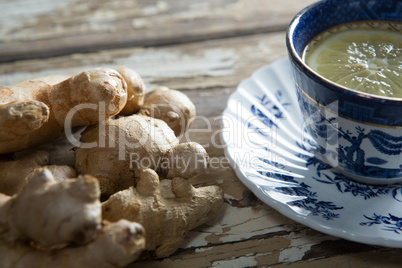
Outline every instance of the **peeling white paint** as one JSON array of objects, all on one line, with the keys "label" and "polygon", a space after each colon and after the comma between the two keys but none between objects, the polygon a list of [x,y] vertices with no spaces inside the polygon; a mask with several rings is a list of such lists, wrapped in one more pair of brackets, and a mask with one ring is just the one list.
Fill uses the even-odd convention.
[{"label": "peeling white paint", "polygon": [[105,64],[101,66],[97,65],[86,65],[68,68],[55,68],[43,70],[36,72],[18,72],[0,75],[0,85],[7,86],[15,84],[24,80],[56,74],[69,75],[73,75],[88,69],[102,67],[113,67],[119,65],[124,65],[137,71],[145,81],[149,89],[153,88],[152,83],[154,79],[169,78],[188,78],[204,76],[224,76],[233,74],[237,55],[233,49],[208,49],[201,51],[196,55],[183,54],[179,50],[171,49],[161,49],[155,50],[149,49],[142,52],[136,53],[128,57],[117,59],[111,64]]},{"label": "peeling white paint", "polygon": [[319,233],[318,232],[316,236],[306,235],[307,230],[304,230],[298,233],[290,233],[289,238],[291,242],[289,247],[280,251],[279,259],[279,263],[290,263],[298,261],[301,261],[306,252],[310,250],[312,246],[319,244],[324,241],[333,240],[337,240],[340,238],[333,237]]},{"label": "peeling white paint", "polygon": [[[250,16],[250,12],[246,11],[251,10],[255,13],[255,5],[262,9],[266,8],[268,9],[272,9],[272,6],[270,2],[265,0],[239,0],[232,3],[217,5],[213,6],[209,3],[189,3],[188,7],[185,9],[175,13],[175,15],[169,19],[173,21],[185,21],[204,18],[215,19],[220,17],[224,17],[228,19],[237,20],[243,20],[249,16]],[[166,22],[166,16],[159,16],[151,17],[152,21],[156,24],[160,24]],[[147,16],[152,15],[156,8],[155,6],[150,7],[149,7],[151,11],[145,11],[148,9],[143,9],[142,14]]]},{"label": "peeling white paint", "polygon": [[2,11],[2,15],[0,17],[0,29],[8,28],[17,26],[20,21],[24,21],[32,19],[40,15],[46,14],[51,12],[57,8],[61,8],[69,5],[77,0],[50,1],[43,0],[45,1],[36,0],[38,1],[26,0],[15,0],[11,1],[0,1],[0,10]]},{"label": "peeling white paint", "polygon": [[200,11],[206,12],[210,12],[211,10],[211,3],[207,2],[198,2],[196,3],[190,3],[188,7],[189,7],[190,10],[195,10],[199,12]]},{"label": "peeling white paint", "polygon": [[113,10],[108,10],[98,9],[91,13],[91,15],[88,19],[88,21],[93,23],[97,22],[101,22],[110,21],[118,18],[116,12],[111,11]]},{"label": "peeling white paint", "polygon": [[[202,233],[196,230],[190,231],[181,247],[183,248],[204,246],[208,245],[208,236],[217,236],[220,242],[230,242],[241,241],[259,235],[286,230],[286,226],[281,226],[272,215],[273,212],[265,209],[256,210],[251,207],[237,208],[225,203],[223,209],[218,216],[206,224],[210,227],[203,227]],[[223,232],[222,228],[229,229],[229,231]]]},{"label": "peeling white paint", "polygon": [[[100,26],[105,31],[109,31],[112,27],[103,22],[103,28],[99,25],[93,25],[94,23],[89,21],[90,17],[86,23],[73,24],[69,23],[63,26],[62,21],[70,20],[79,14],[80,10],[84,12],[88,12],[90,7],[86,2],[80,2],[76,0],[55,1],[45,0],[13,0],[15,1],[4,3],[0,3],[0,8],[2,11],[2,15],[0,18],[0,41],[5,42],[15,40],[22,40],[27,41],[31,40],[55,37],[58,34],[67,35],[71,33],[84,32],[90,29],[94,29],[99,30]],[[57,12],[61,12],[64,15],[60,16],[61,22],[57,20],[49,24],[40,26],[40,28],[36,28],[34,25],[39,21],[39,17],[43,15],[51,15]]]},{"label": "peeling white paint", "polygon": [[[0,8],[2,12],[0,19],[0,41],[23,40],[30,40],[52,38],[62,35],[93,32],[112,32],[116,30],[115,26],[110,23],[127,18],[147,17],[153,18],[167,12],[170,8],[168,3],[164,1],[158,1],[156,4],[143,7],[135,1],[116,1],[117,6],[112,4],[106,3],[98,6],[94,9],[91,3],[74,0],[55,1],[51,0],[12,0],[14,1],[0,2]],[[50,25],[35,25],[41,15],[54,15],[56,10],[60,14]],[[137,21],[134,25],[140,24]],[[144,25],[144,20],[140,23]]]},{"label": "peeling white paint", "polygon": [[150,5],[143,8],[142,8],[141,12],[143,16],[151,16],[155,15],[168,11],[169,7],[168,3],[163,1],[159,1],[155,4],[157,5]]},{"label": "peeling white paint", "polygon": [[[41,36],[41,34],[37,32],[33,32],[29,29],[22,27],[26,23],[32,23],[36,22],[38,17],[42,15],[51,13],[58,9],[62,9],[77,1],[77,0],[52,1],[42,0],[30,1],[32,0],[12,0],[14,1],[0,2],[0,9],[3,13],[0,17],[0,41],[6,41],[18,39],[19,40],[30,40]],[[59,32],[60,27],[56,25],[54,32]]]},{"label": "peeling white paint", "polygon": [[[207,3],[190,1],[186,4],[180,3],[161,1],[143,6],[146,1],[126,0],[105,1],[96,5],[91,1],[66,0],[62,1],[46,0],[14,0],[12,1],[0,1],[0,6],[2,13],[0,20],[0,41],[44,39],[76,34],[94,32],[100,33],[117,31],[124,20],[131,21],[132,26],[136,29],[152,27],[165,29],[165,25],[170,25],[174,28],[175,23],[181,23],[199,19],[205,21],[223,18],[228,21],[237,21],[246,23],[256,21],[250,18],[264,14],[259,10],[270,10],[270,16],[266,19],[273,20],[277,17],[290,16],[299,9],[298,5],[302,8],[306,4],[298,4],[296,0],[292,0],[291,9],[286,5],[274,5],[273,1],[261,0],[243,0]],[[39,20],[39,15],[48,15],[44,21]],[[210,23],[210,27],[221,27]],[[41,22],[52,21],[46,25]]]},{"label": "peeling white paint", "polygon": [[213,247],[209,247],[205,248],[197,248],[195,249],[195,253],[198,253],[208,251],[213,249]]},{"label": "peeling white paint", "polygon": [[254,267],[258,265],[258,264],[255,260],[253,255],[243,256],[245,257],[234,258],[227,260],[214,261],[211,267],[227,268],[238,267]]},{"label": "peeling white paint", "polygon": [[151,21],[145,18],[134,18],[131,23],[134,29],[139,29],[150,28],[152,25]]},{"label": "peeling white paint", "polygon": [[184,54],[177,50],[160,49],[158,50],[149,50],[142,53],[135,54],[128,58],[117,60],[116,63],[127,66],[136,70],[143,76],[148,77],[179,78],[185,78],[197,76],[221,76],[233,74],[233,68],[238,56],[233,49],[209,49],[205,50],[198,55],[194,55]]},{"label": "peeling white paint", "polygon": [[268,253],[259,253],[253,254],[253,253],[243,256],[239,257],[235,257],[228,259],[214,261],[211,263],[211,267],[220,267],[218,268],[225,267],[231,268],[234,267],[261,267],[256,259],[256,258],[261,257],[268,256],[272,254],[271,252],[266,252]]}]

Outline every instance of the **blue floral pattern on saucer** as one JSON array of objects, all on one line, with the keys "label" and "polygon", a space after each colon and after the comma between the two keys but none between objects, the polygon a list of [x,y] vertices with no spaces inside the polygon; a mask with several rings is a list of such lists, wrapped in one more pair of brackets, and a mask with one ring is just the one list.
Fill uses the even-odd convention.
[{"label": "blue floral pattern on saucer", "polygon": [[362,222],[361,221],[360,225],[369,227],[375,224],[378,225],[384,226],[383,230],[390,231],[395,233],[399,235],[402,233],[402,218],[400,217],[395,216],[391,214],[388,214],[388,216],[385,216],[373,214],[373,216],[371,217],[365,216],[365,218],[370,221]]},{"label": "blue floral pattern on saucer", "polygon": [[[292,219],[324,233],[363,243],[402,248],[402,220],[400,210],[402,203],[402,184],[386,185],[367,185],[352,180],[334,170],[317,156],[323,148],[318,147],[308,133],[301,114],[294,84],[290,74],[288,59],[284,58],[258,70],[250,77],[241,82],[236,90],[229,99],[222,118],[222,140],[225,144],[225,154],[242,182],[262,201]],[[378,142],[379,147],[389,149],[386,142],[377,140],[376,133],[356,130],[358,134],[355,138],[357,144],[359,139],[374,143]],[[349,152],[355,159],[359,153],[357,145],[356,148],[343,148],[346,158]],[[381,165],[383,160],[379,159],[364,159],[375,165]],[[345,137],[353,140],[354,134],[345,133]]]}]

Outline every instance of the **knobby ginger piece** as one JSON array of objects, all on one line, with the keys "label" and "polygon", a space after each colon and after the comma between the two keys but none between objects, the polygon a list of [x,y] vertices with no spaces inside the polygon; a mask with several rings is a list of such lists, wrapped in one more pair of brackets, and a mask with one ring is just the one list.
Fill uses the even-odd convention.
[{"label": "knobby ginger piece", "polygon": [[165,87],[159,87],[146,94],[144,103],[138,114],[141,114],[160,119],[167,123],[169,127],[173,130],[176,136],[182,136],[190,126],[196,115],[196,110],[194,105],[188,97],[181,92]]},{"label": "knobby ginger piece", "polygon": [[[143,104],[146,91],[146,87],[144,82],[139,74],[133,70],[127,67],[123,66],[113,67],[114,71],[115,70],[123,77],[127,85],[127,101],[125,107],[120,111],[119,115],[130,115],[135,113],[141,108]],[[53,75],[35,79],[36,80],[40,80],[46,83],[51,85],[59,83],[69,78],[69,76],[57,75]]]},{"label": "knobby ginger piece", "polygon": [[3,195],[0,204],[0,238],[7,241],[14,241],[19,239],[33,241],[43,247],[49,247],[72,243],[79,244],[86,243],[94,239],[98,230],[101,225],[100,198],[99,184],[95,177],[87,175],[81,176],[77,179],[69,179],[58,182],[49,170],[41,168],[36,171],[21,192],[11,197]]},{"label": "knobby ginger piece", "polygon": [[118,66],[120,67],[113,68],[117,71],[122,75],[127,84],[127,102],[124,108],[119,114],[122,115],[130,115],[135,113],[141,108],[144,103],[144,99],[146,91],[146,87],[140,75],[133,70],[129,68],[122,66]]},{"label": "knobby ginger piece", "polygon": [[69,127],[93,124],[99,122],[99,111],[104,109],[105,117],[109,117],[117,114],[125,107],[127,100],[127,86],[122,76],[115,70],[103,68],[98,68],[78,74],[56,84],[50,85],[42,81],[27,81],[8,87],[0,87],[0,154],[19,151],[32,146],[47,142],[59,136],[63,131],[65,124]]},{"label": "knobby ginger piece", "polygon": [[161,177],[172,178],[178,176],[185,179],[191,179],[205,172],[208,164],[208,155],[203,147],[197,143],[191,142],[179,144],[179,140],[171,129],[164,121],[139,114],[135,114],[130,116],[110,119],[103,124],[89,126],[82,134],[81,138],[82,146],[75,150],[76,159],[75,168],[79,174],[90,174],[99,179],[102,193],[108,195],[135,185],[141,170],[148,168],[156,170]]},{"label": "knobby ginger piece", "polygon": [[37,170],[45,166],[52,173],[56,180],[60,181],[69,178],[75,178],[77,175],[75,171],[72,167],[65,165],[49,165],[49,153],[45,151],[36,151],[26,155],[16,160],[0,160],[0,192],[9,196],[19,193],[35,172]]},{"label": "knobby ginger piece", "polygon": [[56,181],[48,169],[38,169],[20,193],[11,197],[0,193],[0,267],[8,268],[23,267],[64,267],[68,268],[95,267],[99,268],[120,267],[124,266],[135,260],[145,246],[144,230],[140,224],[122,220],[115,223],[101,222],[101,205],[99,200],[100,194],[98,181],[93,177],[88,175],[62,181]]},{"label": "knobby ginger piece", "polygon": [[60,268],[86,268],[90,267],[105,268],[123,267],[136,260],[145,246],[144,230],[140,224],[123,220],[113,223],[105,223],[102,229],[99,230],[97,238],[91,243],[77,247],[69,247],[58,250],[39,250],[35,249],[23,242],[18,241],[11,244],[0,240],[0,266],[3,268],[24,268],[28,267],[43,268],[55,267]]},{"label": "knobby ginger piece", "polygon": [[102,214],[104,218],[113,222],[123,218],[128,220],[137,222],[144,226],[146,234],[146,251],[154,251],[156,257],[160,258],[168,256],[175,252],[182,243],[188,232],[196,227],[205,223],[213,218],[220,210],[223,204],[223,191],[217,186],[210,186],[195,188],[186,180],[177,177],[172,180],[172,191],[176,198],[162,198],[158,175],[152,169],[147,169],[140,172],[140,179],[136,188],[131,188],[115,193],[106,201],[102,205]]}]

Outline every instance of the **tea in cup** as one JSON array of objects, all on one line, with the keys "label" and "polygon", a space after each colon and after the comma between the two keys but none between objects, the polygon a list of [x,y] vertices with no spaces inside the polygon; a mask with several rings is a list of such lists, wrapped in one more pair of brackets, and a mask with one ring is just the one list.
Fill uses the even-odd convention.
[{"label": "tea in cup", "polygon": [[316,143],[316,156],[350,178],[361,182],[373,184],[388,184],[402,182],[402,64],[401,59],[402,47],[402,15],[400,9],[396,8],[400,1],[329,0],[318,2],[301,11],[290,24],[287,36],[287,46],[299,104],[305,119],[305,127]]}]

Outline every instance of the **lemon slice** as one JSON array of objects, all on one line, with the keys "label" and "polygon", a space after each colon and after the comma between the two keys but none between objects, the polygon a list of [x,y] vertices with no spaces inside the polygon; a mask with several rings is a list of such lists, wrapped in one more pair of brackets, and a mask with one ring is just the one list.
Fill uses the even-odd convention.
[{"label": "lemon slice", "polygon": [[311,42],[306,48],[304,55],[304,61],[315,71],[322,76],[338,84],[348,88],[372,94],[389,97],[402,98],[402,34],[388,30],[364,29],[351,29],[347,28],[341,30],[329,33]]}]

